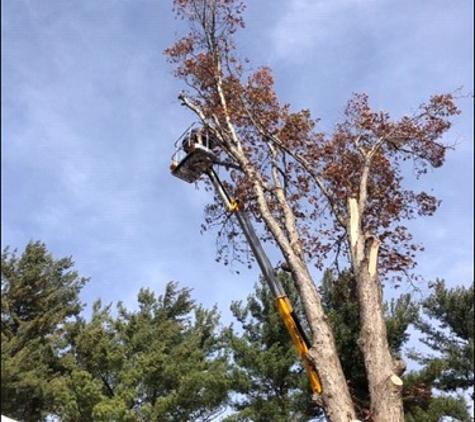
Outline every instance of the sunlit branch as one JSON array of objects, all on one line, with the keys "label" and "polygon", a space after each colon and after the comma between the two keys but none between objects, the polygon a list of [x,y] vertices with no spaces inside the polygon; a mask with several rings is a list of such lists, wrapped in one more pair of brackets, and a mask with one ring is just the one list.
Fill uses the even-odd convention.
[{"label": "sunlit branch", "polygon": [[294,214],[291,209],[288,201],[285,196],[285,191],[281,183],[277,169],[276,157],[277,153],[274,147],[269,142],[268,145],[271,151],[273,164],[272,167],[272,172],[275,185],[275,196],[283,213],[288,236],[294,252],[301,258],[303,258],[302,250],[300,246],[301,242],[299,237]]},{"label": "sunlit branch", "polygon": [[345,219],[339,211],[336,205],[335,201],[332,200],[332,197],[324,185],[322,180],[316,173],[306,159],[299,154],[296,154],[287,148],[285,146],[277,137],[273,135],[269,135],[272,140],[284,151],[294,158],[297,162],[301,164],[304,169],[311,175],[318,187],[329,203],[332,210],[337,220],[342,227],[346,229],[346,223]]},{"label": "sunlit branch", "polygon": [[366,208],[367,200],[367,188],[368,182],[371,166],[371,160],[367,156],[364,162],[360,180],[359,189],[359,193],[358,204],[360,219],[362,218]]},{"label": "sunlit branch", "polygon": [[178,95],[178,99],[183,102],[181,104],[185,106],[194,112],[199,117],[203,124],[206,124],[206,117],[201,109],[196,105],[191,102],[186,96],[184,92],[182,92]]}]

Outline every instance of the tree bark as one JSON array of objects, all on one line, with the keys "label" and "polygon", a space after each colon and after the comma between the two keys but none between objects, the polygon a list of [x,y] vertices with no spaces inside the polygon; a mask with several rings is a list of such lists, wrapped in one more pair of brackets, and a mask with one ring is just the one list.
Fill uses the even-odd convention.
[{"label": "tree bark", "polygon": [[[235,149],[234,153],[239,163],[246,173],[249,180],[253,180],[253,189],[261,215],[291,269],[292,275],[298,289],[313,337],[313,343],[310,356],[319,374],[323,391],[320,397],[315,397],[315,402],[324,408],[328,420],[332,422],[348,422],[357,420],[353,403],[341,365],[332,331],[322,305],[318,291],[305,263],[294,215],[291,211],[285,198],[280,198],[280,205],[285,213],[285,232],[268,207],[264,192],[263,182],[242,151]],[[235,144],[239,144],[236,137]]]},{"label": "tree bark", "polygon": [[325,409],[327,419],[332,422],[345,422],[356,421],[356,415],[353,404],[338,355],[334,338],[326,317],[317,291],[314,283],[304,266],[293,262],[292,266],[294,279],[299,289],[302,300],[313,335],[313,342],[310,356],[319,374],[322,385],[322,396],[313,398]]},{"label": "tree bark", "polygon": [[402,382],[395,372],[395,366],[389,350],[383,306],[382,287],[378,277],[377,268],[377,260],[379,241],[373,237],[364,235],[361,230],[361,216],[356,198],[350,198],[348,206],[350,213],[348,228],[352,261],[352,267],[356,280],[360,310],[361,329],[359,343],[363,353],[368,380],[371,405],[371,417],[373,422],[404,422],[404,416],[402,400]]},{"label": "tree bark", "polygon": [[287,258],[292,269],[292,274],[299,291],[313,336],[313,342],[310,356],[319,374],[323,391],[320,397],[315,397],[315,401],[323,407],[329,422],[347,422],[356,420],[355,411],[338,355],[334,338],[326,316],[324,314],[322,304],[314,282],[308,272],[305,264],[290,254]]}]

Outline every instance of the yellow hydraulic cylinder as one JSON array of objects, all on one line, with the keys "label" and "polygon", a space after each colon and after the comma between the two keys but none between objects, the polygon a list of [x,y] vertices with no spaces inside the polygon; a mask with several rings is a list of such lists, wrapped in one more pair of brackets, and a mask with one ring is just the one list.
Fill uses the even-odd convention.
[{"label": "yellow hydraulic cylinder", "polygon": [[303,363],[309,378],[312,389],[314,393],[321,394],[322,388],[319,376],[315,368],[309,360],[308,355],[309,351],[309,347],[303,333],[301,332],[301,328],[296,322],[291,305],[287,296],[278,296],[275,300],[278,311],[281,316],[296,348],[298,354]]}]

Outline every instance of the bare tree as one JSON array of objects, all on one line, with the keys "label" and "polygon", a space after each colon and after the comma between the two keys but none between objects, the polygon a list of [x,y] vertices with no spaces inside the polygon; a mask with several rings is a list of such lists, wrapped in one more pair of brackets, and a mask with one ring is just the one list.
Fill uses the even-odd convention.
[{"label": "bare tree", "polygon": [[[218,162],[228,170],[228,186],[243,209],[266,229],[262,236],[276,245],[296,284],[312,333],[311,357],[320,375],[324,392],[314,398],[332,422],[347,422],[356,419],[355,410],[336,350],[334,338],[323,309],[320,296],[310,270],[312,264],[321,269],[324,263],[349,263],[356,280],[361,319],[360,346],[364,355],[371,400],[370,419],[375,422],[402,422],[404,418],[401,394],[404,363],[391,356],[387,339],[382,296],[382,283],[389,280],[399,283],[411,278],[420,246],[414,242],[402,221],[435,213],[439,203],[436,198],[424,192],[414,192],[403,187],[404,162],[412,163],[416,177],[423,175],[429,167],[443,166],[448,147],[440,139],[450,127],[450,119],[459,112],[450,94],[434,95],[412,115],[394,121],[387,112],[372,111],[366,94],[356,94],[349,100],[343,118],[331,134],[318,132],[318,123],[307,110],[292,112],[288,104],[280,104],[274,90],[271,70],[265,66],[249,73],[237,57],[233,42],[234,32],[245,25],[242,17],[245,5],[237,0],[174,0],[176,14],[189,23],[190,32],[165,51],[170,62],[176,66],[175,75],[186,83],[188,90],[179,95],[182,104],[190,109],[213,134],[217,144]],[[207,207],[206,225],[228,222],[227,217],[215,211],[220,208],[217,201]],[[226,245],[240,240],[235,230],[224,231]],[[231,249],[226,247],[218,251],[223,254]]]}]

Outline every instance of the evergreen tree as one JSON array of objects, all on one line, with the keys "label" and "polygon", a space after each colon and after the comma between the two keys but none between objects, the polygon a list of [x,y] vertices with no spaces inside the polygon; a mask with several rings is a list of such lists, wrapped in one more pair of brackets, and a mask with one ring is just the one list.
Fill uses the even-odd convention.
[{"label": "evergreen tree", "polygon": [[457,422],[473,422],[467,408],[467,403],[464,397],[460,396],[453,396],[449,394],[436,394],[433,371],[429,366],[416,371],[409,372],[404,378],[405,385],[404,392],[405,418],[405,422],[440,422],[444,421]]},{"label": "evergreen tree", "polygon": [[424,366],[424,372],[425,379],[438,389],[447,392],[469,391],[473,400],[474,396],[474,289],[473,284],[467,288],[463,287],[447,288],[444,281],[437,280],[432,294],[421,303],[424,314],[430,319],[421,318],[417,321],[416,325],[423,335],[420,341],[431,349],[436,355],[429,355],[414,352],[410,355],[418,362]]},{"label": "evergreen tree", "polygon": [[36,422],[44,419],[52,410],[55,380],[62,376],[63,368],[60,362],[60,354],[66,349],[65,334],[73,325],[82,308],[78,295],[87,280],[78,276],[72,269],[73,263],[70,258],[55,260],[47,250],[45,244],[38,242],[30,242],[20,257],[7,247],[2,252],[1,283],[1,408],[3,413],[26,422]]},{"label": "evergreen tree", "polygon": [[[255,295],[249,296],[245,307],[239,302],[232,304],[232,311],[243,330],[241,334],[231,327],[228,334],[235,364],[236,392],[240,394],[233,404],[237,412],[225,421],[269,421],[274,422],[307,421],[312,418],[325,419],[311,404],[309,399],[307,380],[294,350],[293,345],[275,308],[271,295],[262,283],[256,286]],[[338,351],[359,420],[372,421],[372,416],[369,407],[369,393],[363,358],[359,345],[360,318],[357,304],[355,282],[351,272],[344,271],[337,278],[328,270],[324,276],[321,288],[323,302],[336,339]],[[471,421],[464,398],[433,394],[434,383],[429,376],[430,366],[418,371],[412,371],[404,376],[404,409],[406,422],[438,422],[450,416],[452,421],[467,422]],[[410,295],[406,294],[385,304],[389,348],[397,364],[403,365],[402,360],[397,360],[402,354],[403,348],[409,339],[409,326],[418,322],[418,306],[411,301]],[[279,277],[299,311],[299,305],[290,277],[281,273]],[[398,368],[403,372],[405,367]]]},{"label": "evergreen tree", "polygon": [[[361,328],[359,310],[355,280],[350,271],[343,271],[337,278],[330,271],[326,271],[323,278],[321,293],[323,301],[330,323],[335,334],[338,352],[341,359],[344,373],[349,382],[349,386],[358,417],[364,421],[370,414],[369,407],[369,391],[362,353],[359,345]],[[395,364],[402,365],[401,354],[402,348],[409,338],[407,330],[410,324],[414,322],[417,316],[417,308],[411,301],[409,295],[403,295],[398,298],[384,304],[385,310],[388,342]],[[405,369],[400,367],[401,372]]]},{"label": "evergreen tree", "polygon": [[158,297],[148,289],[142,289],[138,296],[138,310],[129,311],[120,303],[117,308],[117,318],[111,315],[110,306],[103,307],[99,301],[95,303],[91,321],[83,326],[71,339],[72,348],[65,358],[70,361],[70,376],[63,380],[63,395],[58,398],[58,414],[64,422],[78,422],[86,420],[127,422],[144,421],[170,422],[175,421],[208,421],[224,410],[229,391],[228,361],[222,341],[217,333],[218,319],[216,309],[206,310],[191,300],[189,289],[178,289],[177,283],[168,283],[164,294]]},{"label": "evergreen tree", "polygon": [[[356,297],[355,282],[350,272],[344,271],[336,279],[328,270],[324,277],[322,285],[322,297],[333,329],[336,335],[337,347],[342,360],[343,369],[346,377],[350,380],[350,389],[360,420],[366,420],[371,417],[369,409],[369,394],[361,352],[359,346],[360,320]],[[452,397],[448,395],[436,395],[434,391],[435,387],[431,366],[427,365],[418,371],[411,371],[404,375],[403,403],[406,422],[438,422],[449,416],[454,421],[467,422],[471,420],[467,410],[466,401],[461,397]],[[405,294],[385,304],[388,342],[396,364],[403,365],[403,360],[396,360],[402,356],[403,346],[408,342],[410,335],[408,330],[411,325],[420,325],[419,310],[418,304],[412,302],[409,294]],[[432,298],[425,303],[434,303]],[[433,329],[427,323],[426,329]],[[469,366],[470,361],[464,363]]]},{"label": "evergreen tree", "polygon": [[[310,389],[303,367],[297,357],[292,341],[278,312],[271,293],[261,278],[255,288],[255,294],[249,296],[245,305],[241,302],[232,302],[231,311],[241,327],[236,330],[233,326],[229,327],[227,334],[233,360],[233,387],[237,395],[233,401],[232,406],[237,412],[226,419],[227,422],[236,421],[271,422],[304,421],[321,413],[311,401]],[[296,300],[295,288],[291,288],[292,282],[288,274],[280,272],[278,277],[286,291],[290,292],[289,298],[292,302]]]},{"label": "evergreen tree", "polygon": [[179,289],[177,283],[168,283],[164,294],[157,297],[148,289],[142,289],[138,296],[138,309],[130,312],[120,302],[114,315],[112,305],[104,306],[99,300],[94,303],[90,322],[79,316],[83,306],[77,297],[86,280],[72,270],[73,263],[69,257],[55,261],[43,243],[29,243],[21,257],[7,248],[2,252],[1,305],[1,408],[3,413],[25,422],[47,421],[52,417],[63,422],[101,421],[106,422],[173,421],[208,422],[225,409],[230,385],[228,358],[222,337],[218,332],[219,317],[216,308],[208,310],[192,301],[189,289]]}]

